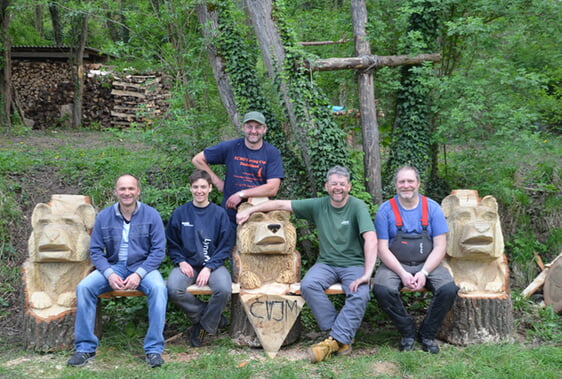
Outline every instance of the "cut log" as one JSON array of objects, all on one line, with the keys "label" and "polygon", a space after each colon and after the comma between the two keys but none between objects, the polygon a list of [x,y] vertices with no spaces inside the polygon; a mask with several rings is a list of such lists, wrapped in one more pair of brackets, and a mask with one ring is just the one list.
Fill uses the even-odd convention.
[{"label": "cut log", "polygon": [[451,344],[464,346],[472,344],[483,343],[492,343],[505,342],[510,340],[513,332],[513,309],[511,297],[509,294],[495,297],[458,296],[447,316],[437,337]]},{"label": "cut log", "polygon": [[551,264],[546,275],[543,293],[544,293],[544,299],[545,305],[552,305],[555,311],[559,313],[562,311],[562,259],[560,259],[561,255],[559,255]]},{"label": "cut log", "polygon": [[75,308],[66,312],[59,314],[54,317],[47,319],[38,318],[29,312],[25,313],[23,319],[23,331],[22,336],[24,349],[39,352],[48,352],[63,351],[71,349],[74,345],[74,327],[76,310]]}]

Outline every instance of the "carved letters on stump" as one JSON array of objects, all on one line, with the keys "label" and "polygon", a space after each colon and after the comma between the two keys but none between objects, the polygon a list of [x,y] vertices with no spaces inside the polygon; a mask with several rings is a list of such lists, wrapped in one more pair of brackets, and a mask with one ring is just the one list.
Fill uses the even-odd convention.
[{"label": "carved letters on stump", "polygon": [[66,349],[72,347],[76,301],[76,286],[92,269],[88,252],[90,233],[95,221],[95,212],[88,197],[76,195],[52,195],[51,200],[48,204],[41,203],[36,205],[32,215],[32,232],[28,242],[29,258],[23,263],[23,275],[25,294],[24,333],[24,348],[40,351],[50,351]]},{"label": "carved letters on stump", "polygon": [[513,327],[513,312],[508,280],[509,274],[506,256],[504,254],[504,242],[495,198],[489,195],[480,200],[477,191],[471,190],[456,190],[442,201],[442,207],[448,222],[449,230],[447,241],[447,255],[443,264],[451,271],[456,283],[460,288],[457,298],[441,329],[440,337],[450,343],[460,345],[485,342],[498,342],[510,339]]}]

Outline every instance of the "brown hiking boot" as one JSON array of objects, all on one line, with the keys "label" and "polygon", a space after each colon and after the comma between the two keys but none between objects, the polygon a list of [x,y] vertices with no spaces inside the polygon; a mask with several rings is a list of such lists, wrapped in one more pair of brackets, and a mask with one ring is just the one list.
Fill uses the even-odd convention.
[{"label": "brown hiking boot", "polygon": [[309,353],[312,363],[316,363],[322,361],[326,359],[333,353],[339,351],[339,345],[337,341],[331,337],[329,337],[323,341],[313,346],[309,349]]},{"label": "brown hiking boot", "polygon": [[341,356],[346,356],[352,353],[352,345],[350,344],[345,344],[338,342],[338,347],[339,347],[336,353],[336,355]]}]

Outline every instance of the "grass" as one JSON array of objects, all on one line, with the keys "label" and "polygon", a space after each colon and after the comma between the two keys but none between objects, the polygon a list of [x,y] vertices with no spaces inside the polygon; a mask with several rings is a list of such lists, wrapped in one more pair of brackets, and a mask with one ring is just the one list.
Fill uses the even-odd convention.
[{"label": "grass", "polygon": [[[41,378],[190,378],[398,378],[548,378],[556,379],[560,378],[562,363],[562,352],[559,346],[538,346],[532,347],[522,344],[491,344],[462,347],[443,345],[440,354],[432,355],[419,351],[400,353],[393,346],[358,343],[351,357],[333,357],[327,361],[316,364],[309,363],[304,354],[304,346],[283,348],[274,359],[267,358],[257,349],[237,346],[226,336],[209,346],[193,349],[184,344],[168,346],[164,355],[166,362],[161,368],[151,369],[143,360],[140,340],[137,349],[121,349],[117,346],[101,344],[96,359],[81,368],[67,367],[66,362],[71,355],[67,352],[41,355],[15,350],[2,354],[0,361],[0,376],[16,378],[30,377]],[[291,356],[283,353],[283,349],[298,349],[300,354]]]},{"label": "grass", "polygon": [[[68,351],[45,354],[23,351],[14,332],[20,329],[22,295],[20,267],[26,255],[31,211],[36,202],[45,201],[62,184],[91,196],[98,210],[112,201],[111,187],[118,173],[129,172],[139,175],[143,181],[144,201],[156,206],[165,218],[173,208],[186,200],[186,177],[192,169],[189,159],[175,156],[143,143],[143,135],[107,134],[82,132],[78,141],[65,133],[36,132],[30,137],[43,143],[29,144],[27,136],[0,142],[0,276],[0,378],[21,378],[272,378],[549,378],[562,378],[562,318],[550,308],[542,309],[531,299],[521,300],[517,294],[521,291],[512,288],[516,319],[514,341],[495,344],[479,344],[463,347],[444,344],[438,356],[420,352],[402,353],[397,352],[398,335],[373,301],[369,304],[364,325],[359,331],[351,357],[336,357],[318,364],[310,364],[305,350],[319,338],[312,334],[315,323],[305,306],[302,321],[305,328],[298,343],[282,348],[274,359],[267,358],[261,350],[237,345],[224,333],[208,346],[198,349],[191,348],[184,337],[167,344],[164,356],[167,364],[157,369],[150,369],[143,359],[142,340],[146,329],[145,310],[136,302],[108,303],[104,309],[104,334],[96,359],[82,368],[67,367],[66,363],[72,353]],[[167,336],[174,335],[190,326],[183,315],[169,306]]]}]

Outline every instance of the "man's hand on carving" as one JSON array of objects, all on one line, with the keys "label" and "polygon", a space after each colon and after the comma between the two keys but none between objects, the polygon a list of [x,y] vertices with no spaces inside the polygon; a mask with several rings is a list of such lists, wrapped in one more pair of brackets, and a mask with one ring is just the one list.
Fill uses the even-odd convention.
[{"label": "man's hand on carving", "polygon": [[133,290],[137,289],[141,281],[141,278],[139,274],[135,273],[134,273],[130,275],[124,280],[125,289],[129,290]]},{"label": "man's hand on carving", "polygon": [[110,285],[112,289],[116,290],[120,290],[125,289],[125,285],[123,280],[118,274],[114,273],[112,273],[108,278],[109,285]]},{"label": "man's hand on carving", "polygon": [[194,276],[194,271],[192,266],[188,263],[184,261],[179,263],[179,267],[181,272],[185,275],[191,278]]},{"label": "man's hand on carving", "polygon": [[210,275],[211,271],[209,268],[205,267],[200,271],[200,272],[198,276],[197,277],[196,284],[198,287],[202,287],[207,285]]},{"label": "man's hand on carving", "polygon": [[242,224],[247,221],[250,215],[249,209],[244,209],[246,210],[239,211],[236,216],[236,221],[238,225]]}]

